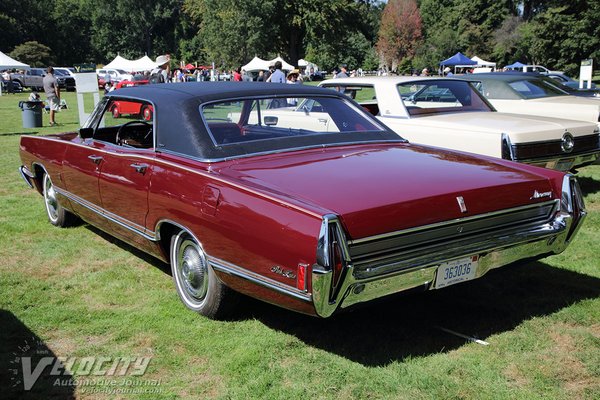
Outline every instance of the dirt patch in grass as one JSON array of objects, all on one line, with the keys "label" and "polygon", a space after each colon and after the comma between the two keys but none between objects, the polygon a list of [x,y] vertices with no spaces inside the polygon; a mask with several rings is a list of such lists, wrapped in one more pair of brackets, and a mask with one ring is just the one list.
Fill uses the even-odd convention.
[{"label": "dirt patch in grass", "polygon": [[572,399],[583,398],[586,391],[599,387],[600,383],[597,378],[593,376],[582,361],[577,356],[578,352],[577,343],[574,337],[567,332],[574,328],[564,324],[557,324],[549,333],[549,337],[552,341],[553,345],[551,350],[553,354],[544,356],[551,365],[556,378],[560,379],[563,383],[565,389],[569,394]]},{"label": "dirt patch in grass", "polygon": [[528,377],[520,370],[518,364],[512,363],[507,366],[503,372],[504,376],[509,380],[509,385],[513,386],[517,388],[523,388],[529,386],[531,383],[531,379]]}]

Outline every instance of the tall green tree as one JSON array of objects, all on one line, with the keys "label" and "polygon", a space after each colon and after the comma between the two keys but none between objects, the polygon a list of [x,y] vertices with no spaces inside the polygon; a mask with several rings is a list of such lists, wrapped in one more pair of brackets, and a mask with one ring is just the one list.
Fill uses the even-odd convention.
[{"label": "tall green tree", "polygon": [[[106,5],[95,4],[91,11],[91,43],[97,54],[98,62],[108,62],[118,54],[127,58],[137,58],[147,54],[151,56],[166,53],[175,53],[178,48],[176,33],[183,4],[183,0],[119,0]],[[173,54],[176,59],[178,55]]]},{"label": "tall green tree", "polygon": [[387,67],[396,70],[398,64],[406,59],[411,59],[414,55],[422,37],[421,16],[415,0],[390,0],[387,4],[383,12],[379,33],[379,40],[377,44],[377,48],[383,60]]}]

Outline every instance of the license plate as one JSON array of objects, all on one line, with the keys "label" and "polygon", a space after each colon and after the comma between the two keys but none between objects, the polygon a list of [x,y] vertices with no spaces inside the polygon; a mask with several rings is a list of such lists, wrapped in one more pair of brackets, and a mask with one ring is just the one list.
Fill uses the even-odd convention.
[{"label": "license plate", "polygon": [[437,289],[474,279],[476,276],[476,272],[478,264],[478,256],[475,255],[442,263],[438,266],[435,284],[435,288]]}]

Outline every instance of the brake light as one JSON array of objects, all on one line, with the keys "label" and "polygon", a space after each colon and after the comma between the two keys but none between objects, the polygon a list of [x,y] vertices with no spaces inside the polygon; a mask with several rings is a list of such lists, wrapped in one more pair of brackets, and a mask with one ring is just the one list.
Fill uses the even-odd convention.
[{"label": "brake light", "polygon": [[306,290],[306,271],[308,266],[309,265],[305,264],[300,263],[302,264],[298,264],[297,275],[297,289],[302,290]]}]

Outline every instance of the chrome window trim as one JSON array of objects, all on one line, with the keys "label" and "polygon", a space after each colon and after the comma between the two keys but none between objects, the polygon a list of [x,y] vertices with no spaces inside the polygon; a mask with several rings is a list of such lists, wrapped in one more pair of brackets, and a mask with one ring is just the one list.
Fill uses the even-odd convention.
[{"label": "chrome window trim", "polygon": [[183,157],[187,159],[207,163],[215,163],[260,156],[307,150],[316,149],[347,146],[367,144],[376,144],[380,143],[384,144],[403,143],[408,143],[408,140],[398,137],[398,139],[388,140],[377,140],[353,142],[344,142],[329,144],[322,144],[309,146],[305,146],[267,151],[228,157],[218,158],[204,159],[191,156],[182,153],[169,150],[163,148],[157,149],[157,153],[165,153]]}]

